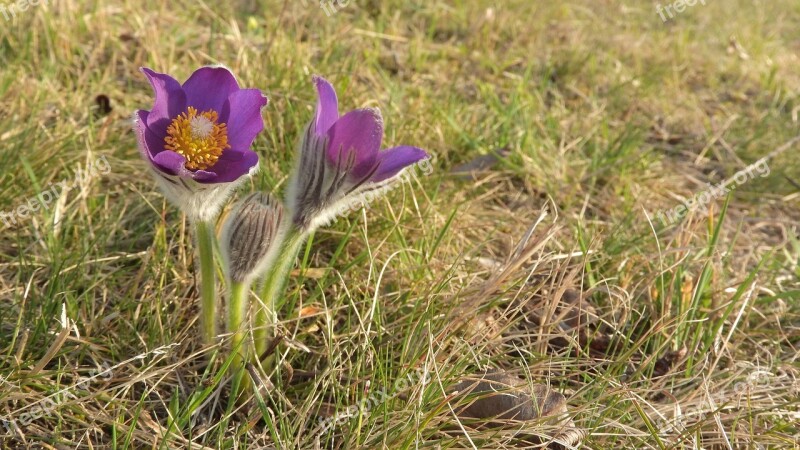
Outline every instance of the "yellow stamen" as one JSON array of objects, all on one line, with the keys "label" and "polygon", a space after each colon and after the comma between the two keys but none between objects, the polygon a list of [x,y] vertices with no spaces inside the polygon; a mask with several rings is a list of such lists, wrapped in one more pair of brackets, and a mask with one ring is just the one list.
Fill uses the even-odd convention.
[{"label": "yellow stamen", "polygon": [[167,133],[165,149],[173,151],[182,155],[186,158],[185,168],[192,170],[205,170],[214,165],[224,150],[229,148],[226,123],[217,124],[218,116],[217,112],[210,110],[198,113],[194,107],[189,107],[187,112],[183,113],[174,119],[167,129]]}]

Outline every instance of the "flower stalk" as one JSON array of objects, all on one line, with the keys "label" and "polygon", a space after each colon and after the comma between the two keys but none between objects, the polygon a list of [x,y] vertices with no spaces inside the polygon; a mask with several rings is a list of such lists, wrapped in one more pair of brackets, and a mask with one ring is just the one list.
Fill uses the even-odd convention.
[{"label": "flower stalk", "polygon": [[215,240],[213,230],[213,225],[205,221],[197,221],[196,226],[197,244],[200,263],[201,287],[200,291],[201,295],[201,312],[202,334],[203,342],[207,345],[213,345],[218,334],[217,325],[217,311],[216,278],[214,260],[214,244]]},{"label": "flower stalk", "polygon": [[238,370],[243,368],[249,352],[245,342],[248,330],[247,321],[248,302],[247,296],[249,289],[245,283],[241,282],[232,282],[230,288],[230,293],[227,324],[228,330],[232,332],[231,349],[234,352],[232,365]]},{"label": "flower stalk", "polygon": [[277,318],[276,312],[279,298],[284,291],[286,284],[300,248],[305,240],[306,233],[296,227],[289,225],[289,229],[285,234],[277,258],[269,269],[264,279],[260,296],[262,303],[256,312],[254,338],[256,350],[256,355],[260,357],[265,352],[270,341],[274,336],[274,329]]}]

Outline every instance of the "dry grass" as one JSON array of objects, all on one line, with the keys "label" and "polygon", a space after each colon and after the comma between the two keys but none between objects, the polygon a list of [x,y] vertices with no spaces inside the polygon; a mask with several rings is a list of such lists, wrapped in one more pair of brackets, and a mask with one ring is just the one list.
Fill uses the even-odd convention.
[{"label": "dry grass", "polygon": [[[669,227],[653,217],[723,180],[799,135],[800,6],[795,0],[706,2],[662,24],[653,3],[600,1],[534,2],[356,0],[330,18],[313,1],[157,2],[55,0],[0,21],[0,211],[10,211],[103,155],[111,172],[80,179],[51,206],[1,230],[0,253],[0,415],[13,429],[0,428],[2,448],[525,448],[531,435],[556,436],[561,431],[549,423],[511,423],[502,430],[456,421],[447,388],[465,375],[496,367],[566,394],[572,420],[586,433],[580,448],[800,448],[800,306],[798,212],[800,177],[795,145],[768,162],[771,172],[714,201],[709,213],[693,212]],[[277,347],[281,363],[276,373],[258,374],[270,386],[244,407],[228,403],[223,353],[201,347],[197,337],[197,296],[190,229],[156,190],[139,159],[129,119],[134,110],[151,106],[151,92],[138,67],[149,66],[184,79],[198,65],[223,62],[247,85],[262,87],[271,97],[265,133],[256,141],[263,171],[248,189],[283,190],[296,142],[314,103],[310,74],[323,74],[335,83],[345,108],[379,105],[387,118],[387,144],[414,143],[435,154],[434,171],[312,237],[281,310],[286,340]],[[450,174],[452,167],[505,148],[510,156],[469,180]],[[378,392],[387,394],[376,406],[320,434],[319,422]],[[569,325],[570,301],[581,297],[581,322]],[[394,384],[421,371],[432,375],[430,383]],[[107,95],[113,110],[103,115],[95,99]]]}]

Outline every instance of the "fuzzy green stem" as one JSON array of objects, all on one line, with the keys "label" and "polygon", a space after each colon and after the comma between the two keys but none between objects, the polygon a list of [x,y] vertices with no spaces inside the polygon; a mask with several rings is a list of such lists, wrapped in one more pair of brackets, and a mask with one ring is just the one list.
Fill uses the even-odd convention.
[{"label": "fuzzy green stem", "polygon": [[234,365],[238,367],[243,367],[244,357],[247,351],[244,342],[246,336],[247,328],[246,318],[248,309],[247,294],[249,290],[246,284],[238,282],[232,282],[230,288],[230,296],[228,310],[227,331],[233,333],[231,343],[231,348],[234,353]]},{"label": "fuzzy green stem", "polygon": [[261,299],[264,304],[256,310],[254,338],[257,356],[261,356],[266,350],[270,340],[273,336],[275,323],[277,319],[276,310],[277,300],[282,293],[288,279],[289,272],[293,266],[300,248],[306,236],[304,232],[292,226],[287,233],[281,244],[281,248],[276,260],[267,273],[261,291]]},{"label": "fuzzy green stem", "polygon": [[247,389],[246,378],[244,375],[244,365],[247,360],[248,348],[246,342],[247,330],[248,332],[247,313],[249,308],[248,297],[249,288],[247,284],[239,282],[230,282],[230,293],[228,306],[227,331],[232,333],[231,343],[232,359],[231,366],[234,379],[232,395],[235,399],[242,391]]},{"label": "fuzzy green stem", "polygon": [[213,224],[203,221],[196,222],[196,230],[200,263],[201,281],[201,317],[202,335],[205,345],[214,345],[217,335],[217,317],[216,278],[214,260],[214,241]]}]

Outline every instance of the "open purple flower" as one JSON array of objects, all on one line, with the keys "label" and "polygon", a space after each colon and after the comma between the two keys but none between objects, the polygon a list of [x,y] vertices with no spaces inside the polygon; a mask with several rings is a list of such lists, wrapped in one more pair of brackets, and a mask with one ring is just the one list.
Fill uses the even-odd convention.
[{"label": "open purple flower", "polygon": [[224,67],[202,67],[194,72],[183,85],[168,75],[155,72],[147,68],[142,69],[155,93],[154,105],[150,111],[140,110],[135,113],[135,127],[142,157],[149,163],[166,196],[194,219],[208,220],[214,217],[233,188],[248,175],[252,175],[258,168],[258,155],[250,149],[255,137],[265,128],[260,110],[269,102],[259,89],[241,89],[232,73]]},{"label": "open purple flower", "polygon": [[405,169],[421,160],[429,157],[425,150],[410,146],[400,146],[381,151],[383,132],[383,122],[379,109],[358,109],[339,116],[337,95],[332,85],[322,77],[314,77],[318,98],[315,117],[307,126],[300,150],[299,164],[290,189],[289,201],[293,224],[302,229],[312,229],[329,221],[338,214],[363,201],[365,194],[386,188]]}]

